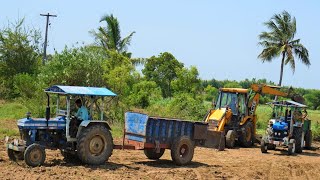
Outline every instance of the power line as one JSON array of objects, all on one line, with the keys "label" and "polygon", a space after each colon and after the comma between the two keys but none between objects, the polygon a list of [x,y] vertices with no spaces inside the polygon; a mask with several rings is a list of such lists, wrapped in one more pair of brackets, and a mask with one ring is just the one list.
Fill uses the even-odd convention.
[{"label": "power line", "polygon": [[47,61],[47,53],[46,55],[47,43],[48,29],[49,21],[49,17],[57,17],[57,15],[53,15],[48,13],[46,14],[40,14],[40,16],[45,16],[47,17],[46,22],[46,29],[45,36],[44,49],[43,58],[43,62],[42,62],[44,66],[46,59]]}]

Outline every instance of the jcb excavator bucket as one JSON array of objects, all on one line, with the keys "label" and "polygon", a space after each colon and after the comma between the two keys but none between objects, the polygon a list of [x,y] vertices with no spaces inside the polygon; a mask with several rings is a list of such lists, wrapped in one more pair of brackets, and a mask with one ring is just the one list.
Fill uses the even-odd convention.
[{"label": "jcb excavator bucket", "polygon": [[224,132],[215,131],[211,130],[208,130],[207,133],[207,137],[205,143],[205,147],[219,149],[217,150],[221,151],[225,149],[225,136]]}]

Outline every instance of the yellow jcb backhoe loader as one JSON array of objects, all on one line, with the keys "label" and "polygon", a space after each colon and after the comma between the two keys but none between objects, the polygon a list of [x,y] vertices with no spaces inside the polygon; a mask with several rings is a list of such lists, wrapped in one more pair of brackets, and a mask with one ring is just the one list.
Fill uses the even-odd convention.
[{"label": "yellow jcb backhoe loader", "polygon": [[220,88],[219,93],[217,100],[214,104],[213,109],[209,110],[204,119],[205,122],[209,123],[209,128],[207,136],[206,145],[208,147],[216,148],[222,151],[225,147],[230,148],[235,147],[235,142],[238,142],[241,146],[245,147],[249,147],[253,145],[255,139],[257,118],[255,113],[261,95],[267,94],[285,97],[289,94],[278,90],[281,87],[275,86],[265,85],[251,84],[251,90],[247,89],[237,88]]}]

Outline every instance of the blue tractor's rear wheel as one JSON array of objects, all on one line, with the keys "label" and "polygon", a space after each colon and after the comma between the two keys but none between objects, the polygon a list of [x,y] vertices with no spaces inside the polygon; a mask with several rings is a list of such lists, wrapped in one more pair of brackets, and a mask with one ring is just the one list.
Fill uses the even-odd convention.
[{"label": "blue tractor's rear wheel", "polygon": [[96,125],[89,126],[82,130],[78,139],[77,146],[77,152],[78,156],[83,163],[94,165],[97,165],[105,163],[111,155],[113,150],[113,141],[112,136],[109,130],[104,126],[100,124],[94,124]]}]

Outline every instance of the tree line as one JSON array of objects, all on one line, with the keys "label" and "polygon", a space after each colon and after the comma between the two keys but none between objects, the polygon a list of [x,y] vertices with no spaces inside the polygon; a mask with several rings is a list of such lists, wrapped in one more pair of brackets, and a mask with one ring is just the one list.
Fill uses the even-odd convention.
[{"label": "tree line", "polygon": [[[108,105],[107,118],[113,121],[122,121],[124,112],[128,110],[134,110],[146,112],[155,115],[168,116],[196,120],[200,120],[211,105],[212,101],[217,97],[219,87],[233,87],[250,88],[251,83],[276,84],[265,79],[246,79],[241,81],[223,80],[204,80],[200,79],[198,70],[195,66],[187,67],[170,52],[165,52],[146,58],[132,58],[132,53],[127,51],[135,32],[130,33],[122,39],[118,19],[112,15],[106,15],[101,18],[101,27],[90,32],[93,36],[94,43],[75,47],[66,47],[60,52],[49,55],[43,66],[41,62],[41,38],[40,31],[26,28],[23,20],[0,29],[0,93],[2,99],[16,100],[22,103],[36,115],[44,116],[45,95],[42,90],[53,85],[66,85],[89,86],[106,87],[118,94],[117,98]],[[307,104],[313,109],[320,109],[320,91],[298,88],[297,92],[305,97]],[[271,101],[272,97],[266,96],[261,99],[262,103]],[[137,68],[143,66],[141,73]],[[292,58],[284,62],[290,63]]]}]

